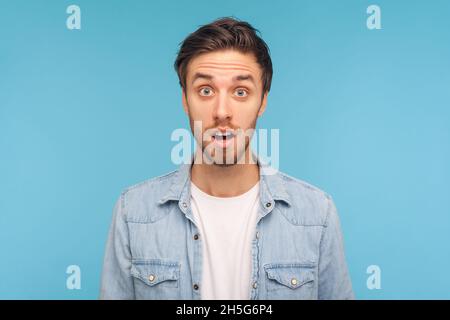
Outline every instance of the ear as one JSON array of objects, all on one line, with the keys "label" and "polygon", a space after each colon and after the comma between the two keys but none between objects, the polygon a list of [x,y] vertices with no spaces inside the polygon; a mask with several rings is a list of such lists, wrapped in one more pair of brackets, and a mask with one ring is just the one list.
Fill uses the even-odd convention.
[{"label": "ear", "polygon": [[263,97],[260,108],[258,113],[258,117],[260,117],[264,112],[266,108],[267,101],[268,91],[266,91]]},{"label": "ear", "polygon": [[182,88],[182,102],[183,108],[186,114],[188,114],[188,107],[186,93],[184,88]]}]

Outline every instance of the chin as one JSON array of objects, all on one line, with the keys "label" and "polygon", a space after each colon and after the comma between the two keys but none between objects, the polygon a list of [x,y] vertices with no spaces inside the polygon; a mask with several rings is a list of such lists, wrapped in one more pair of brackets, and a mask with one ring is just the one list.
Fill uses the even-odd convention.
[{"label": "chin", "polygon": [[[203,153],[208,159],[209,157],[210,164],[221,167],[228,167],[233,166],[239,164],[247,164],[245,163],[246,153],[246,149],[243,149],[238,151],[230,149],[226,149],[223,154],[219,155],[216,156],[214,151],[213,154],[206,155],[205,150],[206,149],[203,149]],[[232,158],[227,161],[227,153],[231,153],[230,152],[234,154],[230,157],[228,158]]]}]

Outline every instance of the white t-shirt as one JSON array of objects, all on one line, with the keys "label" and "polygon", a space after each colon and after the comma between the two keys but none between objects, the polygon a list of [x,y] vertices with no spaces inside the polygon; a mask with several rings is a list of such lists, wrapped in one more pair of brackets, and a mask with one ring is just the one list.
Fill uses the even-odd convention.
[{"label": "white t-shirt", "polygon": [[259,182],[245,193],[235,197],[218,197],[212,196],[202,191],[191,182],[191,205],[195,221],[199,229],[200,238],[202,242],[203,257],[202,266],[202,277],[200,287],[202,300],[215,300],[219,299],[240,300],[250,299],[252,263],[252,241],[255,237],[256,221],[258,212],[259,194]]}]

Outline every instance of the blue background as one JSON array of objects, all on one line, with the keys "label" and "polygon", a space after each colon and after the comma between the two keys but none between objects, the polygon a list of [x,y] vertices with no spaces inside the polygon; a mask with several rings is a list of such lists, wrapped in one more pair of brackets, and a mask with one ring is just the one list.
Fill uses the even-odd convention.
[{"label": "blue background", "polygon": [[[175,128],[188,128],[187,118],[182,110],[178,79],[172,67],[180,41],[199,26],[222,16],[233,15],[249,22],[260,30],[271,50],[275,72],[267,109],[258,127],[280,129],[280,170],[313,184],[332,195],[339,211],[345,238],[346,253],[356,297],[360,299],[450,299],[450,167],[450,1],[444,1],[167,1],[1,1],[0,7],[0,298],[63,299],[96,299],[98,295],[103,254],[114,202],[125,187],[176,168],[169,158],[174,143],[169,138]],[[381,6],[382,30],[370,30],[366,27],[367,7],[372,4]],[[81,290],[68,290],[66,268],[73,263],[81,267]],[[66,9],[71,3],[81,7],[81,30],[68,30]],[[381,290],[369,290],[366,285],[368,265],[378,265],[381,269]]]}]

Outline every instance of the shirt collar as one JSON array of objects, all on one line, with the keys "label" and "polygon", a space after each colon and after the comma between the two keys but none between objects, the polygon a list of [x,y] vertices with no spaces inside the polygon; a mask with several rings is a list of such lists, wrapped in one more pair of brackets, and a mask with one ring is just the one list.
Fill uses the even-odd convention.
[{"label": "shirt collar", "polygon": [[[262,161],[259,157],[256,157],[260,170],[259,169],[260,179],[260,200],[263,207],[267,213],[271,211],[274,206],[274,200],[284,202],[291,206],[291,199],[286,189],[283,176],[278,171]],[[180,207],[183,212],[190,206],[190,177],[192,162],[192,157],[190,161],[191,162],[180,165],[172,177],[172,180],[168,189],[164,196],[157,202],[161,205],[170,201],[178,201]]]}]

